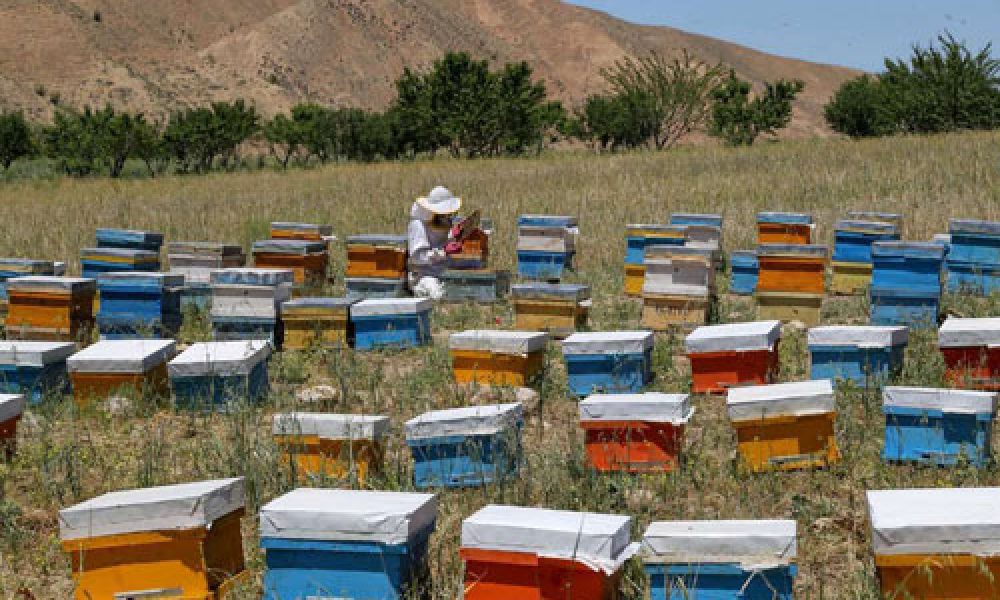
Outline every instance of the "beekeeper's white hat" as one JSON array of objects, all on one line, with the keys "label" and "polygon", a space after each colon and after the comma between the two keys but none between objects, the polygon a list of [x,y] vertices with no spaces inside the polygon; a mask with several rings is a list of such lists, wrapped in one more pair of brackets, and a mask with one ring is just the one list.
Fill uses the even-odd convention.
[{"label": "beekeeper's white hat", "polygon": [[446,187],[438,186],[433,189],[428,196],[421,197],[416,200],[417,204],[434,214],[450,214],[458,212],[461,208],[462,202],[461,198],[455,196]]}]

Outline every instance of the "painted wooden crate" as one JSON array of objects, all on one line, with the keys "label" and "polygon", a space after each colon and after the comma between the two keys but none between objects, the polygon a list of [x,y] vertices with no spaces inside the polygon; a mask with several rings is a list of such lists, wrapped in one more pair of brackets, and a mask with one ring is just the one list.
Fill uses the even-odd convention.
[{"label": "painted wooden crate", "polygon": [[268,390],[268,375],[267,362],[272,350],[270,342],[263,340],[205,342],[193,344],[169,362],[167,368],[176,406],[183,409],[224,410],[236,406],[255,403],[264,397]]},{"label": "painted wooden crate", "polygon": [[985,296],[989,296],[1000,292],[1000,264],[988,265],[961,262],[949,259],[947,263],[947,279],[948,291],[955,294],[965,294]]},{"label": "painted wooden crate", "polygon": [[585,448],[589,466],[600,472],[622,471],[636,473],[673,471],[680,465],[685,426],[694,413],[687,394],[644,393],[646,394],[592,395],[579,403],[579,423],[585,434]]},{"label": "painted wooden crate", "polygon": [[37,404],[49,396],[57,398],[69,390],[69,380],[66,368],[66,359],[76,352],[76,344],[70,342],[12,341],[0,341],[0,393],[23,394],[32,404]]},{"label": "painted wooden crate", "polygon": [[451,269],[442,274],[441,280],[445,288],[445,299],[450,302],[471,302],[485,304],[490,304],[500,301],[509,294],[510,286],[510,274],[508,271],[463,269],[459,270]]},{"label": "painted wooden crate", "polygon": [[705,213],[672,213],[670,219],[670,223],[674,225],[694,225],[715,227],[721,229],[723,226],[723,216],[719,214]]},{"label": "painted wooden crate", "polygon": [[184,280],[182,276],[163,273],[122,272],[99,274],[97,284],[100,300],[96,323],[103,339],[125,339],[167,337],[175,336],[180,327],[182,319],[180,295]]},{"label": "painted wooden crate", "polygon": [[687,226],[687,240],[684,244],[689,247],[704,248],[713,250],[713,260],[717,269],[722,269],[724,265],[722,253],[723,231],[723,216],[716,214],[672,213],[671,218],[671,224]]},{"label": "painted wooden crate", "polygon": [[129,395],[140,394],[155,397],[169,397],[167,363],[174,355],[177,343],[172,340],[151,340],[102,340],[69,357],[67,363],[75,401],[81,406],[119,394]]},{"label": "painted wooden crate", "polygon": [[638,393],[653,380],[652,365],[653,333],[649,331],[616,331],[612,332],[593,332],[573,334],[563,341],[562,348],[567,370],[569,390],[572,395],[582,398],[595,393]]},{"label": "painted wooden crate", "polygon": [[326,281],[329,257],[326,243],[314,241],[278,239],[279,240],[265,240],[254,242],[252,249],[255,267],[261,268],[290,269],[294,274],[294,284],[299,285],[319,285]]},{"label": "painted wooden crate", "polygon": [[878,291],[888,290],[892,291],[896,290],[940,296],[942,285],[942,271],[945,249],[943,245],[935,242],[875,242],[872,246],[873,266],[872,289]]},{"label": "painted wooden crate", "polygon": [[893,224],[882,222],[847,219],[836,222],[834,234],[835,242],[832,260],[836,262],[861,263],[872,263],[872,244],[877,241],[886,241],[899,240],[901,233],[899,227]]},{"label": "painted wooden crate", "polygon": [[884,597],[942,600],[997,598],[1000,588],[1000,539],[995,533],[1000,527],[1000,515],[995,508],[1000,505],[1000,488],[967,488],[956,488],[867,491],[867,501],[872,531],[871,538],[878,581]]},{"label": "painted wooden crate", "polygon": [[626,248],[625,265],[641,265],[645,258],[645,249],[652,245],[662,245],[683,246],[687,238],[687,227],[680,225],[650,224],[631,224],[626,226]]},{"label": "painted wooden crate", "polygon": [[370,350],[382,348],[407,348],[427,345],[431,343],[431,329],[430,322],[433,303],[429,298],[400,298],[398,299],[370,299],[359,302],[351,306],[351,319],[355,333],[355,347],[359,350]]},{"label": "painted wooden crate", "polygon": [[97,228],[95,235],[96,241],[99,247],[106,248],[118,248],[144,250],[159,253],[164,241],[164,235],[161,233],[145,231],[108,228]]},{"label": "painted wooden crate", "polygon": [[757,318],[764,320],[778,320],[784,322],[798,322],[808,327],[813,327],[819,325],[822,319],[822,307],[825,300],[825,294],[780,292],[768,292],[758,291],[755,296],[757,304]]},{"label": "painted wooden crate", "polygon": [[349,299],[360,300],[386,298],[402,298],[409,295],[405,276],[398,278],[345,278],[346,294]]},{"label": "painted wooden crate", "polygon": [[210,315],[216,340],[229,341],[269,339],[279,350],[283,344],[284,332],[281,317],[281,305],[291,298],[291,287],[294,277],[293,271],[285,269],[263,269],[246,268],[220,270],[212,272],[212,305]]},{"label": "painted wooden crate", "polygon": [[112,492],[59,511],[60,536],[63,550],[70,558],[77,600],[105,599],[180,598],[187,600],[223,600],[227,590],[250,578],[245,568],[240,521],[244,514],[245,483],[240,478]]},{"label": "painted wooden crate", "polygon": [[515,329],[526,331],[542,331],[550,333],[554,337],[565,337],[586,326],[591,304],[591,291],[589,286],[573,284],[530,283],[532,284],[516,284],[511,287],[511,296],[515,314]]},{"label": "painted wooden crate", "polygon": [[138,249],[107,247],[85,248],[80,251],[80,260],[83,277],[95,278],[102,273],[113,272],[155,272],[160,270],[160,257],[158,252]]},{"label": "painted wooden crate", "polygon": [[883,411],[885,415],[885,441],[882,459],[895,462],[913,462],[945,466],[966,462],[983,467],[991,458],[992,429],[997,409],[997,393],[962,390],[904,387],[887,387],[883,393]]},{"label": "painted wooden crate", "polygon": [[814,380],[803,382],[787,383],[729,389],[727,407],[730,421],[735,429],[741,462],[753,472],[802,469],[828,466],[839,461],[840,455],[835,436],[836,405],[832,380]]},{"label": "painted wooden crate", "polygon": [[19,394],[10,394],[0,393],[0,456],[7,460],[11,459],[16,452],[17,436],[17,425],[22,416],[26,403],[25,395]]},{"label": "painted wooden crate", "polygon": [[522,459],[521,432],[523,425],[523,409],[520,403],[476,406],[427,412],[406,422],[405,427],[406,440],[414,459],[414,484],[419,489],[442,487],[475,487],[506,481],[518,475]]},{"label": "painted wooden crate", "polygon": [[290,350],[336,346],[347,347],[353,340],[353,330],[350,319],[350,309],[358,300],[343,298],[300,298],[283,302],[281,310],[281,316],[284,328],[284,348]]},{"label": "painted wooden crate", "polygon": [[830,287],[830,291],[835,294],[842,295],[855,295],[863,293],[871,286],[873,267],[871,263],[857,262],[845,262],[833,261]]},{"label": "painted wooden crate", "polygon": [[270,237],[273,239],[284,239],[314,241],[323,241],[333,235],[333,230],[332,225],[293,222],[272,222],[270,225]]},{"label": "painted wooden crate", "polygon": [[559,281],[563,276],[565,271],[574,269],[575,254],[570,252],[563,252],[517,249],[518,276],[528,279]]},{"label": "painted wooden crate", "polygon": [[779,212],[762,212],[757,214],[758,244],[811,244],[814,223],[811,215],[801,213]]},{"label": "painted wooden crate", "polygon": [[6,323],[6,334],[9,339],[80,342],[86,343],[94,325],[93,307],[96,294],[96,283],[95,279],[48,276],[29,276],[8,280],[7,285],[9,306]]},{"label": "painted wooden crate", "polygon": [[946,377],[952,386],[994,391],[1000,391],[1000,318],[961,318],[949,317],[939,329],[938,337],[940,350],[946,363]]},{"label": "painted wooden crate", "polygon": [[0,258],[0,301],[6,302],[7,297],[6,286],[6,281],[13,278],[35,275],[46,275],[50,276],[55,275],[55,263],[52,261],[16,258]]},{"label": "painted wooden crate", "polygon": [[517,598],[577,598],[591,600],[617,600],[619,583],[623,566],[638,551],[638,545],[631,543],[630,532],[632,518],[623,516],[492,505],[488,505],[463,521],[460,554],[465,564],[465,600],[509,600]]},{"label": "painted wooden crate", "polygon": [[324,476],[342,479],[354,476],[363,486],[369,474],[382,472],[390,421],[386,416],[295,412],[274,415],[272,430],[275,442],[282,450],[286,460],[293,464],[301,478]]},{"label": "painted wooden crate", "polygon": [[698,394],[722,394],[732,387],[751,385],[762,385],[771,383],[778,370],[779,364],[778,347],[781,335],[781,321],[761,321],[700,327],[685,338],[685,349],[691,364],[692,376],[692,392]]},{"label": "painted wooden crate", "polygon": [[643,306],[641,325],[646,328],[658,331],[664,331],[675,327],[688,328],[706,324],[712,311],[715,288],[715,269],[712,249],[703,248],[652,246],[646,252],[644,285],[642,290]]},{"label": "painted wooden crate", "polygon": [[828,248],[820,245],[801,245],[765,244],[757,248],[759,270],[756,291],[761,292],[774,292],[816,294],[824,294],[826,289],[826,271],[828,259]]},{"label": "painted wooden crate", "polygon": [[576,250],[576,242],[578,235],[578,223],[576,217],[536,215],[521,215],[518,220],[518,239],[517,246],[518,274],[526,279],[559,280],[566,269],[572,269]]},{"label": "painted wooden crate", "polygon": [[184,275],[186,285],[199,284],[209,285],[212,271],[222,269],[244,267],[246,259],[241,246],[214,242],[170,242],[167,248],[167,254],[170,273]]},{"label": "painted wooden crate", "polygon": [[849,211],[847,214],[847,219],[851,220],[868,221],[891,224],[895,226],[902,233],[904,224],[903,216],[899,213],[895,213],[876,211]]},{"label": "painted wooden crate", "polygon": [[731,278],[729,288],[730,293],[741,295],[753,295],[756,289],[759,272],[759,264],[756,251],[751,250],[732,251],[730,258]]},{"label": "painted wooden crate", "polygon": [[909,331],[907,327],[849,326],[826,326],[810,328],[807,338],[810,357],[812,379],[846,380],[863,387],[884,382],[901,371],[906,347],[909,337]]},{"label": "painted wooden crate", "polygon": [[716,521],[662,521],[650,523],[644,534],[641,557],[651,585],[651,600],[792,600],[794,596],[794,583],[797,572],[797,523],[793,520],[720,520]]},{"label": "painted wooden crate", "polygon": [[534,384],[545,368],[545,354],[549,337],[546,333],[487,330],[470,330],[449,335],[449,348],[455,380],[459,383],[476,383],[487,385],[523,387]]},{"label": "painted wooden crate", "polygon": [[346,276],[352,278],[367,278],[398,279],[405,277],[407,269],[407,258],[408,244],[406,236],[388,235],[352,235],[347,238],[347,265]]},{"label": "painted wooden crate", "polygon": [[262,507],[260,515],[261,548],[265,551],[264,600],[281,600],[314,598],[391,599],[409,597],[425,571],[428,540],[435,527],[438,501],[435,495],[394,492],[300,488],[282,496]]},{"label": "painted wooden crate", "polygon": [[949,221],[950,245],[948,258],[955,261],[983,265],[1000,265],[1000,221],[992,221],[961,219],[953,219]]}]

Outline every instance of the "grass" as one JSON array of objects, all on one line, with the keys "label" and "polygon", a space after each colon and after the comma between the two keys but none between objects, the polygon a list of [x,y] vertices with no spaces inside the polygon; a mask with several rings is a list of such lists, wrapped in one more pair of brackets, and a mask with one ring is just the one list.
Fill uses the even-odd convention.
[{"label": "grass", "polygon": [[[683,148],[670,153],[603,156],[560,153],[536,159],[335,166],[318,170],[179,177],[129,181],[46,179],[17,181],[0,187],[4,221],[0,255],[67,260],[74,271],[79,249],[92,244],[97,226],[162,230],[169,240],[213,240],[249,244],[265,235],[270,220],[300,220],[332,223],[337,234],[403,231],[412,198],[443,182],[495,221],[494,266],[512,268],[516,215],[528,212],[579,215],[583,234],[576,279],[592,285],[595,299],[592,329],[637,328],[640,306],[622,296],[623,226],[630,222],[664,222],[672,211],[723,213],[727,250],[753,247],[753,214],[759,210],[803,210],[815,215],[821,242],[830,243],[834,221],[849,210],[877,209],[905,213],[907,238],[922,240],[945,230],[950,216],[1000,220],[1000,135],[972,134],[868,141],[812,140],[733,150],[713,147]],[[505,304],[493,307],[437,307],[434,347],[394,353],[311,352],[283,354],[271,363],[273,394],[262,406],[244,406],[228,415],[194,415],[138,400],[113,414],[102,409],[76,410],[71,402],[52,398],[22,420],[18,456],[0,469],[0,599],[68,598],[72,589],[68,561],[58,546],[57,509],[110,490],[238,475],[248,477],[248,517],[244,523],[246,554],[259,582],[263,564],[256,537],[255,508],[297,485],[270,438],[270,414],[295,409],[388,414],[394,425],[384,475],[366,484],[377,489],[411,490],[411,462],[402,437],[402,422],[423,411],[477,401],[473,391],[453,385],[444,340],[448,332],[471,327],[511,327],[511,309]],[[737,467],[733,434],[720,398],[696,398],[697,413],[687,432],[683,469],[663,476],[598,476],[586,469],[574,400],[569,399],[559,351],[553,346],[538,408],[529,414],[524,438],[526,461],[523,476],[505,486],[443,492],[438,523],[430,548],[429,598],[459,598],[462,572],[457,550],[462,519],[489,502],[630,514],[635,517],[634,538],[656,519],[796,518],[800,527],[798,598],[877,598],[864,498],[866,489],[929,486],[1000,485],[1000,467],[946,469],[885,465],[880,459],[882,420],[878,395],[858,389],[841,388],[837,437],[845,460],[830,470],[750,476]],[[679,336],[661,336],[655,352],[656,390],[685,392],[690,382]],[[943,369],[932,334],[913,338],[901,382],[941,386]],[[796,379],[807,375],[804,333],[789,329],[782,354],[783,378]],[[859,299],[829,301],[823,314],[829,323],[863,323],[865,304]],[[946,309],[962,316],[1000,315],[1000,300],[948,298]],[[751,302],[724,296],[718,313],[728,322],[753,317]],[[318,384],[331,385],[337,394],[312,406],[296,399],[296,390]],[[633,564],[623,582],[626,598],[642,598],[645,581]],[[187,323],[182,337],[203,340],[208,334],[204,320]],[[345,264],[342,246],[332,260],[339,281]],[[332,486],[358,485],[350,480],[312,482]],[[343,292],[339,282],[325,292]]]}]

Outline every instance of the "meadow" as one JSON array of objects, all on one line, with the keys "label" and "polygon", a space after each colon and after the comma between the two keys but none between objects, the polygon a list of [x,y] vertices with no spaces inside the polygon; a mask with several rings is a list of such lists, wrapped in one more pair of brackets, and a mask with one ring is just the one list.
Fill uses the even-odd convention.
[{"label": "meadow", "polygon": [[[589,326],[595,330],[638,328],[640,303],[622,295],[625,224],[666,221],[672,211],[723,213],[725,250],[752,248],[755,239],[754,216],[758,210],[796,210],[814,214],[821,243],[832,243],[832,224],[850,209],[902,212],[906,239],[923,240],[946,230],[949,217],[1000,220],[1000,134],[966,134],[863,141],[820,139],[758,145],[751,148],[685,147],[669,152],[597,156],[583,153],[555,153],[534,159],[395,163],[129,181],[59,179],[15,182],[0,186],[3,215],[0,255],[66,260],[74,272],[80,248],[92,245],[96,227],[125,227],[162,231],[169,240],[212,240],[248,244],[265,237],[272,219],[331,223],[340,240],[333,249],[334,284],[316,293],[343,294],[344,238],[348,234],[403,232],[412,198],[441,183],[494,221],[493,257],[496,268],[514,267],[515,219],[521,213],[578,214],[582,236],[574,280],[591,284],[595,303]],[[394,427],[384,474],[365,483],[375,489],[412,490],[410,458],[402,436],[402,422],[426,410],[486,401],[485,393],[453,384],[446,346],[447,333],[470,328],[510,328],[513,318],[509,306],[437,306],[433,318],[435,345],[403,352],[314,351],[276,355],[271,364],[272,392],[267,402],[223,415],[189,414],[139,399],[117,406],[78,411],[71,402],[52,398],[22,420],[17,458],[0,466],[0,599],[68,599],[72,593],[69,564],[59,547],[57,510],[109,490],[245,475],[249,494],[244,530],[248,564],[259,576],[263,565],[256,534],[256,508],[298,484],[270,438],[270,415],[292,409],[391,415]],[[426,597],[441,600],[461,597],[462,570],[457,551],[462,519],[489,502],[633,515],[635,540],[650,521],[666,519],[795,518],[799,526],[798,598],[877,598],[864,490],[904,487],[1000,485],[1000,466],[940,468],[892,466],[880,461],[883,421],[879,394],[848,387],[839,389],[838,442],[845,459],[828,470],[758,475],[740,470],[723,398],[697,398],[680,471],[662,476],[599,476],[586,469],[575,401],[568,395],[558,346],[552,343],[538,401],[528,407],[523,475],[506,485],[442,492],[438,524],[430,546],[430,575],[422,591]],[[691,381],[679,334],[657,337],[654,390],[686,392]],[[943,368],[933,333],[912,336],[902,383],[943,386]],[[782,345],[782,380],[808,377],[805,332],[789,326]],[[867,321],[867,303],[863,298],[829,299],[823,321],[833,324],[861,324]],[[947,297],[946,310],[962,316],[1000,316],[1000,298]],[[721,293],[719,318],[725,322],[753,319],[753,301]],[[624,598],[642,598],[645,584],[639,565],[630,565],[623,583]],[[183,328],[184,340],[208,339],[205,320],[194,319]],[[314,403],[297,397],[297,391],[324,384],[333,391]],[[355,480],[313,480],[310,486],[357,486]],[[256,598],[258,590],[249,588],[239,597]]]}]

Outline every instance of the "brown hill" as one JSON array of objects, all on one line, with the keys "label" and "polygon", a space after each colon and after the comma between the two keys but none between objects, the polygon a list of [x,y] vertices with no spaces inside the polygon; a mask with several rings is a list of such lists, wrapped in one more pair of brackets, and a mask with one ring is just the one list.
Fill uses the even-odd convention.
[{"label": "brown hill", "polygon": [[173,108],[238,97],[251,99],[265,114],[283,110],[302,100],[370,108],[384,107],[394,95],[392,83],[405,66],[424,66],[448,50],[462,50],[497,61],[528,60],[548,83],[552,94],[572,105],[602,87],[599,70],[625,55],[641,55],[653,50],[668,54],[685,49],[708,62],[723,61],[754,82],[782,77],[803,79],[808,86],[797,108],[791,132],[798,135],[824,134],[820,108],[837,86],[856,72],[847,69],[776,57],[725,42],[664,27],[639,26],[555,0],[6,0],[0,8],[0,108],[22,108],[38,119],[50,115],[55,101],[72,106],[112,104],[161,116]]}]

